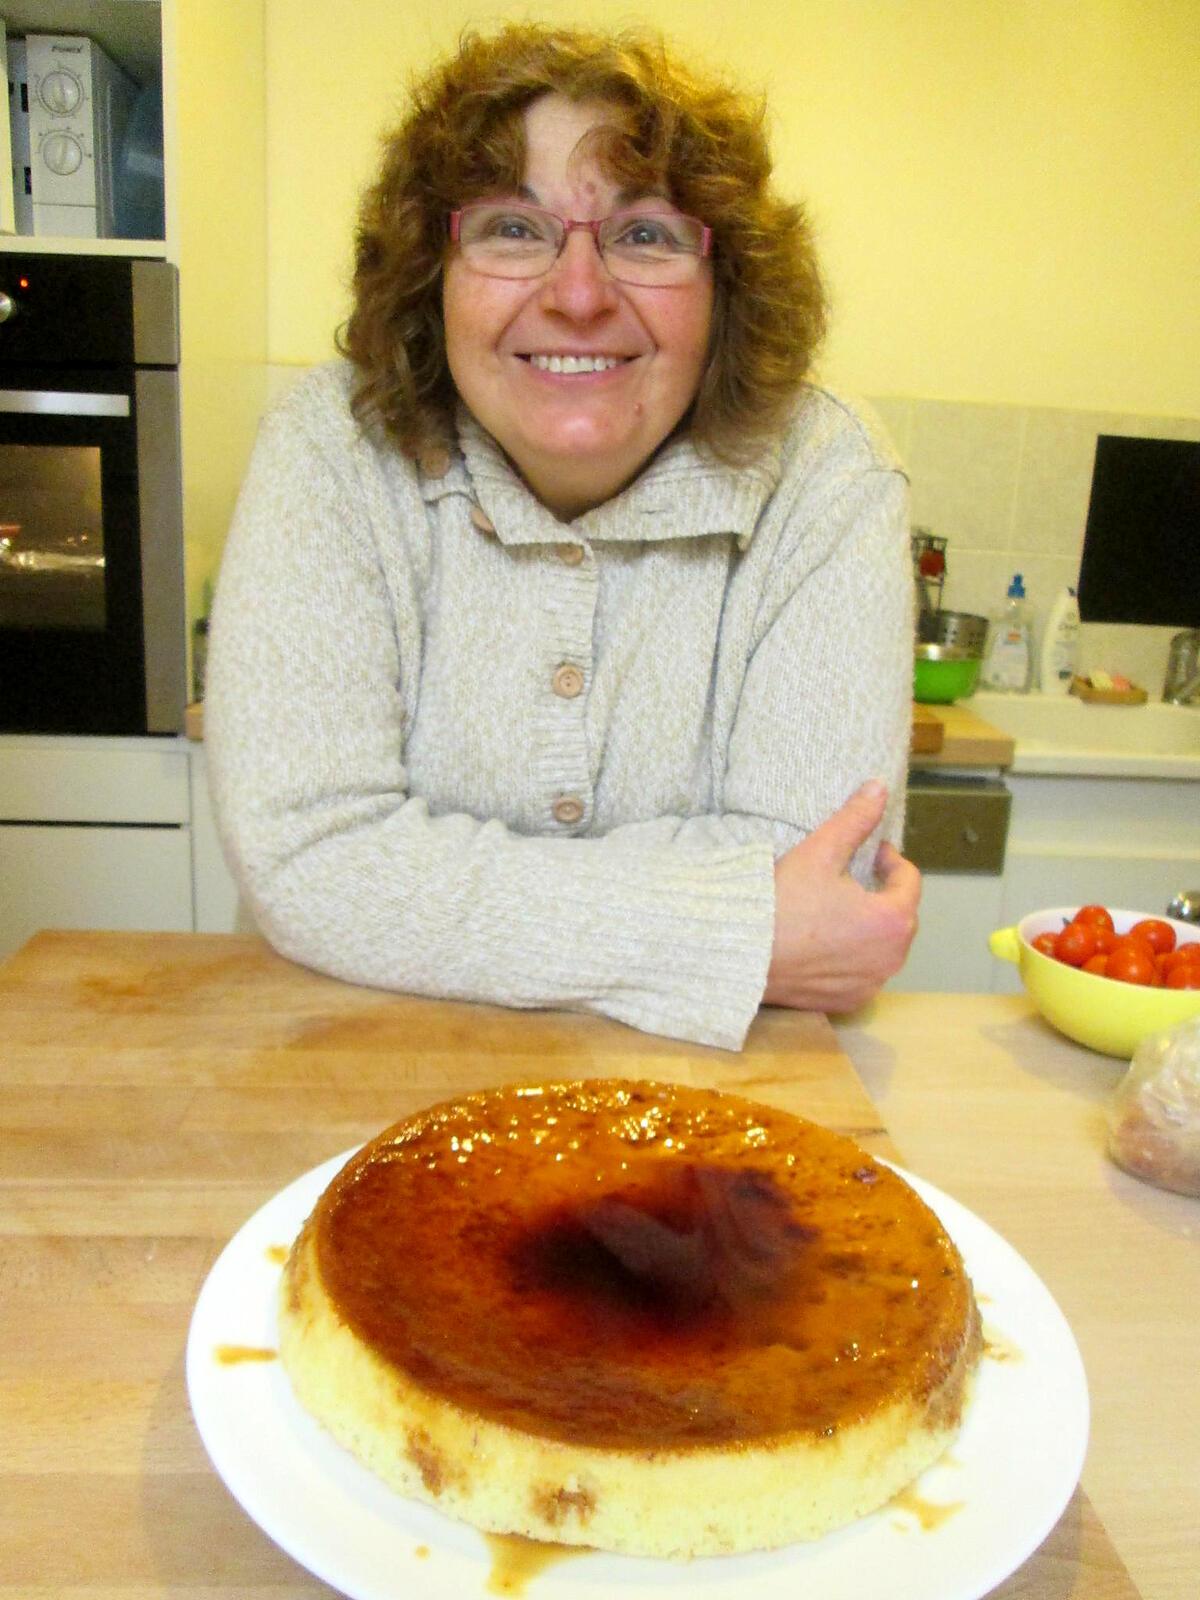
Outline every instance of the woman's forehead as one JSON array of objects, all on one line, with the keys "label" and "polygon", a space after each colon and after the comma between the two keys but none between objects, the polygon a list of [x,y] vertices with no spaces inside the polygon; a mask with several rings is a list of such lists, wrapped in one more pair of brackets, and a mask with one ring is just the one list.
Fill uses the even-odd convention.
[{"label": "woman's forehead", "polygon": [[523,113],[525,156],[527,166],[540,162],[576,166],[596,159],[595,152],[611,142],[604,137],[603,129],[625,130],[625,120],[618,107],[595,100],[575,102],[558,93],[549,93],[532,102]]},{"label": "woman's forehead", "polygon": [[581,190],[636,195],[663,188],[660,179],[631,147],[628,111],[621,106],[601,100],[574,101],[554,91],[530,103],[522,115],[525,152],[522,177],[526,188],[537,193],[543,186],[566,182]]}]

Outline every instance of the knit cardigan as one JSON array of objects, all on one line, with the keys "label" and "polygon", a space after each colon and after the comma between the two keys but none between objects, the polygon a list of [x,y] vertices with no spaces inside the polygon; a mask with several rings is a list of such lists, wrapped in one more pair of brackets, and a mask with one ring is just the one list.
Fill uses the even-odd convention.
[{"label": "knit cardigan", "polygon": [[[670,442],[622,493],[566,524],[526,490],[496,444],[462,411],[456,450],[418,467],[351,417],[349,368],[336,362],[308,373],[263,422],[226,546],[212,621],[205,724],[215,807],[227,858],[262,932],[287,957],[350,981],[433,996],[599,1012],[649,1031],[737,1050],[761,1001],[773,941],[774,859],[834,811],[867,776],[883,777],[892,794],[882,833],[899,841],[911,712],[912,595],[905,476],[872,421],[823,389],[805,388],[784,437],[749,467],[723,466],[682,438]],[[857,853],[854,875],[869,884],[875,839]]]}]

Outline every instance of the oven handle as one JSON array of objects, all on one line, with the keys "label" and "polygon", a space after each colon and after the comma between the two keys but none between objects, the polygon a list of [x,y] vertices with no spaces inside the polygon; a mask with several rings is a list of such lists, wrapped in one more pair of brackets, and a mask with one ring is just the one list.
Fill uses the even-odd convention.
[{"label": "oven handle", "polygon": [[125,417],[130,416],[130,400],[128,394],[119,394],[49,390],[48,391],[0,389],[0,413],[12,413],[75,416],[102,416]]}]

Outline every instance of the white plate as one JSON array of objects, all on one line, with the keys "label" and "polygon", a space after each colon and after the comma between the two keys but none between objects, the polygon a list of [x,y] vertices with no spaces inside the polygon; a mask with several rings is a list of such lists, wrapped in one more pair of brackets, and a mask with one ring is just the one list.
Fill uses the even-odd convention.
[{"label": "white plate", "polygon": [[[1088,1431],[1088,1397],[1082,1361],[1068,1325],[1046,1288],[1012,1247],[971,1212],[930,1185],[898,1169],[936,1213],[958,1246],[974,1284],[992,1354],[984,1358],[960,1435],[943,1461],[930,1468],[913,1487],[919,1502],[957,1508],[927,1528],[915,1512],[895,1504],[818,1541],[767,1553],[677,1564],[589,1552],[553,1566],[529,1581],[530,1600],[569,1595],[575,1600],[647,1600],[666,1593],[761,1600],[801,1596],[853,1600],[878,1592],[893,1600],[978,1600],[1018,1567],[1048,1535],[1074,1491],[1083,1463]],[[186,1348],[188,1392],[199,1432],[220,1477],[251,1518],[298,1563],[354,1600],[459,1600],[488,1593],[493,1557],[484,1535],[421,1504],[401,1499],[337,1445],[297,1403],[279,1361],[220,1362],[217,1346],[275,1348],[279,1246],[289,1246],[321,1193],[350,1152],[312,1170],[276,1195],[244,1225],[218,1258],[199,1296]]]}]

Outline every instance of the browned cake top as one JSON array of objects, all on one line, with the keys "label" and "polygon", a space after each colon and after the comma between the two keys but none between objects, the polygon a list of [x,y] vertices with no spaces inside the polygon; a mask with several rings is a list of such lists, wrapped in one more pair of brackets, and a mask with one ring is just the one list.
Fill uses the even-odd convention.
[{"label": "browned cake top", "polygon": [[957,1251],[933,1214],[906,1183],[851,1141],[807,1121],[730,1095],[662,1083],[602,1080],[493,1090],[432,1108],[388,1129],[349,1161],[322,1196],[312,1220],[320,1279],[338,1314],[360,1339],[429,1392],[527,1432],[599,1446],[681,1448],[828,1434],[898,1398],[930,1395],[959,1359],[969,1320],[970,1291]]}]

